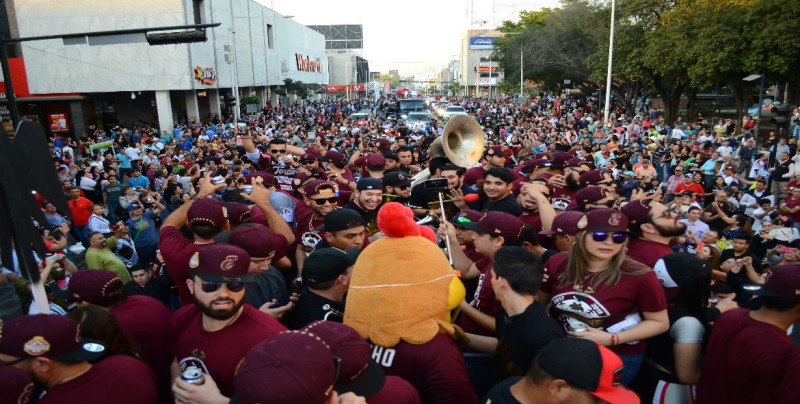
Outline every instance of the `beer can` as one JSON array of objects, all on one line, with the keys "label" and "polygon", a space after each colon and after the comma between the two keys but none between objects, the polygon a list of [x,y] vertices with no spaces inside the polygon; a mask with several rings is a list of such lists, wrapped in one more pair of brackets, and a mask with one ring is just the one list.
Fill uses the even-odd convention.
[{"label": "beer can", "polygon": [[188,366],[181,374],[181,379],[189,383],[197,385],[201,385],[205,383],[203,372],[199,367],[193,366]]},{"label": "beer can", "polygon": [[253,186],[251,185],[244,185],[242,191],[244,193],[250,195],[253,189]]}]

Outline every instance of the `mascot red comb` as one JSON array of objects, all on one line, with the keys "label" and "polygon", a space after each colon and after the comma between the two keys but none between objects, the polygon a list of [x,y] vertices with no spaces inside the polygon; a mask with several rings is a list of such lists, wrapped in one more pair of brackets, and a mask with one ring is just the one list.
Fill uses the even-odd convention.
[{"label": "mascot red comb", "polygon": [[387,236],[370,244],[360,255],[355,265],[347,298],[344,323],[354,328],[373,345],[373,358],[384,367],[387,374],[401,377],[410,382],[419,392],[423,402],[445,403],[449,402],[470,403],[478,402],[465,369],[463,356],[455,340],[458,329],[450,321],[450,310],[456,308],[463,299],[465,292],[445,254],[435,243],[436,237],[431,229],[416,224],[411,209],[395,202],[389,202],[380,209],[377,221],[378,227]]}]

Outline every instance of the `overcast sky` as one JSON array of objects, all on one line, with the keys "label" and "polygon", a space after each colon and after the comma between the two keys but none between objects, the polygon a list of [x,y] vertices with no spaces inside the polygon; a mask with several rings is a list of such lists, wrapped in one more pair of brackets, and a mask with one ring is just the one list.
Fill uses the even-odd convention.
[{"label": "overcast sky", "polygon": [[401,75],[411,75],[441,69],[450,60],[458,58],[460,38],[464,31],[470,27],[470,19],[474,28],[491,28],[506,20],[518,21],[519,10],[537,10],[543,7],[558,7],[559,0],[518,1],[506,0],[409,0],[396,1],[376,0],[369,1],[360,0],[255,0],[282,14],[294,16],[294,20],[305,25],[362,24],[364,31],[364,43],[363,56],[370,62],[370,70],[386,73],[390,69],[398,69]]}]

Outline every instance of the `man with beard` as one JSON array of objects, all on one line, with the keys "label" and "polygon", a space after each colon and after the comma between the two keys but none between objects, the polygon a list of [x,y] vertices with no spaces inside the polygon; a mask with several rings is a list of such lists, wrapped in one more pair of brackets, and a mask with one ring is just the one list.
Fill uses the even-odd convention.
[{"label": "man with beard", "polygon": [[736,213],[736,206],[729,202],[730,194],[727,190],[718,190],[715,195],[715,201],[706,206],[703,212],[703,221],[708,224],[709,228],[714,231],[721,233],[729,226],[728,220],[731,220]]},{"label": "man with beard", "polygon": [[361,215],[364,221],[369,241],[373,241],[382,235],[377,226],[377,214],[382,202],[383,191],[382,182],[380,178],[362,178],[357,184],[355,198],[345,205],[343,208],[355,210]]},{"label": "man with beard", "polygon": [[629,221],[628,229],[633,235],[628,246],[627,255],[632,258],[652,268],[660,258],[673,252],[669,244],[672,238],[682,236],[686,233],[687,226],[680,221],[680,216],[671,212],[666,206],[658,202],[645,199],[632,201],[620,209],[626,215]]},{"label": "man with beard", "polygon": [[231,397],[234,392],[233,380],[236,368],[252,346],[286,330],[276,319],[249,305],[244,305],[245,284],[253,281],[252,277],[247,275],[250,264],[250,256],[240,248],[225,244],[212,244],[196,252],[189,260],[190,276],[185,282],[194,299],[194,304],[184,306],[173,315],[171,325],[174,344],[175,359],[172,365],[173,380],[179,377],[178,360],[192,356],[203,360],[210,374],[224,396]]},{"label": "man with beard", "polygon": [[411,193],[411,181],[407,174],[401,171],[394,171],[386,174],[382,179],[384,196],[390,196],[390,201],[401,203],[405,206],[409,206],[409,200]]},{"label": "man with beard", "polygon": [[486,197],[467,204],[471,209],[487,212],[494,211],[500,211],[505,212],[517,217],[523,213],[521,208],[517,203],[512,192],[512,185],[514,177],[509,169],[493,167],[484,173],[484,179],[482,185],[483,193]]},{"label": "man with beard", "polygon": [[287,144],[285,140],[277,138],[271,139],[267,145],[267,154],[263,154],[257,149],[248,132],[241,135],[247,158],[256,165],[260,170],[269,172],[276,176],[280,189],[292,193],[292,179],[298,172],[297,168],[302,166],[289,156],[289,153],[299,156],[303,156],[306,152],[298,147]]}]

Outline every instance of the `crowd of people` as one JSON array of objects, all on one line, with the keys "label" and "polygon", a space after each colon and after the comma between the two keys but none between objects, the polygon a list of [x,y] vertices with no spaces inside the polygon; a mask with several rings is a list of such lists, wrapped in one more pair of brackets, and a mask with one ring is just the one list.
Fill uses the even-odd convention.
[{"label": "crowd of people", "polygon": [[[800,402],[800,331],[793,325],[800,321],[800,169],[799,139],[781,132],[758,138],[751,121],[695,117],[669,122],[644,106],[633,117],[615,110],[607,123],[591,99],[543,93],[524,99],[448,98],[464,108],[482,130],[466,134],[482,142],[448,142],[448,153],[429,148],[439,136],[449,136],[448,121],[408,122],[386,109],[393,99],[328,100],[266,108],[257,113],[157,128],[144,124],[91,129],[74,139],[55,135],[48,143],[58,178],[68,199],[68,213],[36,194],[46,222],[36,224],[48,252],[36,257],[49,301],[35,300],[17,261],[4,263],[0,281],[0,384],[13,402],[160,403],[296,402],[309,403],[446,403],[608,402],[699,403]],[[473,167],[457,166],[468,154],[482,155]],[[365,110],[374,112],[354,121],[349,114]]]}]

